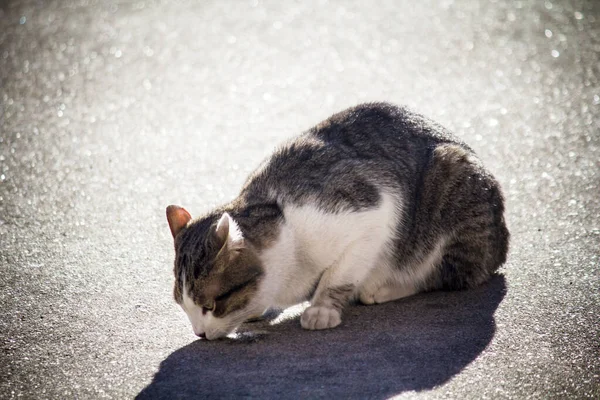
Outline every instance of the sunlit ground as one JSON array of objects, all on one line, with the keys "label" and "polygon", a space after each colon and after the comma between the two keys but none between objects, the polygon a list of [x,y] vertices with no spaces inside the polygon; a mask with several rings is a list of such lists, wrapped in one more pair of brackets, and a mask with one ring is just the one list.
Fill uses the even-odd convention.
[{"label": "sunlit ground", "polygon": [[[600,398],[598,349],[600,302],[600,134],[600,2],[595,0],[494,1],[439,0],[370,2],[357,0],[254,1],[0,0],[0,397],[5,398],[150,398],[455,398]],[[471,146],[503,186],[512,241],[511,253],[500,277],[477,290],[455,293],[437,292],[375,307],[351,306],[338,329],[306,332],[295,317],[302,309],[289,310],[272,320],[242,325],[235,340],[206,341],[195,338],[185,315],[172,298],[173,241],[163,212],[168,204],[180,204],[196,216],[235,197],[248,175],[275,146],[352,104],[382,100],[407,105],[443,124]]]}]

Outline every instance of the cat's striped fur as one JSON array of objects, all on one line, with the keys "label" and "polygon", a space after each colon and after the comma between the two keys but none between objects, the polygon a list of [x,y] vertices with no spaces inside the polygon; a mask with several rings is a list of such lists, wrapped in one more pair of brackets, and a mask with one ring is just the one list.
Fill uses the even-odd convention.
[{"label": "cat's striped fur", "polygon": [[196,334],[212,339],[224,336],[248,318],[260,314],[270,307],[283,307],[309,299],[312,305],[302,314],[301,325],[308,329],[332,328],[340,323],[342,309],[354,298],[368,304],[385,302],[423,291],[468,288],[487,280],[506,260],[509,238],[504,219],[503,197],[498,183],[482,165],[470,148],[437,124],[407,109],[384,103],[358,105],[333,116],[281,147],[249,177],[239,196],[231,202],[194,220],[181,207],[169,206],[167,214],[175,242],[175,298],[189,316]]}]

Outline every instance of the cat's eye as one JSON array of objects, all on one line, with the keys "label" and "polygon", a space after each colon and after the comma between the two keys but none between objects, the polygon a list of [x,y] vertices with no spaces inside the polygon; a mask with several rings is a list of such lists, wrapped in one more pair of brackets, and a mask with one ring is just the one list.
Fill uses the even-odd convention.
[{"label": "cat's eye", "polygon": [[202,307],[204,313],[211,311],[209,312],[211,312],[215,310],[216,306],[216,302],[212,301],[214,302],[204,304]]}]

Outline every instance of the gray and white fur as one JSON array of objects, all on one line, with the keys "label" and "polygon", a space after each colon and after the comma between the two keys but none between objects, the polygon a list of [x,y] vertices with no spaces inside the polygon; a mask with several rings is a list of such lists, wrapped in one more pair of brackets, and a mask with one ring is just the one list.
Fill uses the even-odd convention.
[{"label": "gray and white fur", "polygon": [[486,281],[506,260],[509,238],[504,218],[504,200],[498,183],[484,167],[470,148],[439,125],[405,108],[385,103],[361,104],[336,114],[279,148],[250,176],[236,199],[195,220],[180,206],[168,206],[167,216],[175,242],[174,297],[186,312],[197,335],[211,339],[225,336],[246,320],[274,307],[282,308],[307,300],[312,303],[301,316],[301,326],[307,329],[327,329],[340,325],[343,308],[354,299],[366,304],[383,303],[425,291],[441,289],[466,289]]}]

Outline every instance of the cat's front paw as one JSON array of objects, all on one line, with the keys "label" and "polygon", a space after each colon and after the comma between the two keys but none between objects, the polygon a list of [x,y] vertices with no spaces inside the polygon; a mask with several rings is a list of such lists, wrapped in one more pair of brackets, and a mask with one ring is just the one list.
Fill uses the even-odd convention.
[{"label": "cat's front paw", "polygon": [[303,313],[301,317],[301,325],[304,329],[315,330],[334,328],[341,323],[341,313],[337,309],[323,306],[309,306]]}]

